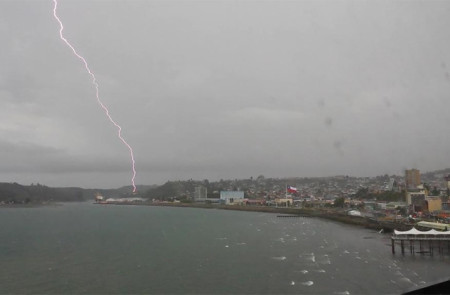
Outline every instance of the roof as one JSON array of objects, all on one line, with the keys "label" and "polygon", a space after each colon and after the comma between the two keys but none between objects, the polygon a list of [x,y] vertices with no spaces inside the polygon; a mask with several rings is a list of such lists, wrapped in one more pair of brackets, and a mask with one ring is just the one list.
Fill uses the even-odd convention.
[{"label": "roof", "polygon": [[397,235],[450,235],[450,230],[446,231],[438,231],[434,229],[433,229],[426,231],[422,231],[415,229],[417,228],[413,228],[410,230],[406,231],[402,231],[394,230],[394,234]]}]

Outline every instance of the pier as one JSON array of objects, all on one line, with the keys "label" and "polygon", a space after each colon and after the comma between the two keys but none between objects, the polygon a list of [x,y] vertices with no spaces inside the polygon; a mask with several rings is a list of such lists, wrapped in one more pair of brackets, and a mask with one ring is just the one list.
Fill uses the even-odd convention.
[{"label": "pier", "polygon": [[450,254],[450,231],[438,231],[433,229],[426,231],[420,231],[414,228],[408,231],[399,231],[395,230],[391,238],[392,252],[395,255],[396,248],[396,244],[399,244],[401,252],[404,256],[405,250],[409,249],[410,254],[420,253],[418,254],[427,254],[434,255],[436,250],[440,255],[446,254],[444,253]]}]

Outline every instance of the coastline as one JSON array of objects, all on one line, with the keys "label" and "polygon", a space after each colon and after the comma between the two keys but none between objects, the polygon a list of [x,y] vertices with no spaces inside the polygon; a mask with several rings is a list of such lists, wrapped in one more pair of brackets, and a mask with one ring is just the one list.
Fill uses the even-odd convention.
[{"label": "coastline", "polygon": [[290,208],[280,207],[258,206],[225,205],[194,203],[109,203],[112,205],[126,205],[149,206],[188,208],[213,209],[241,211],[271,213],[284,215],[278,217],[288,217],[286,216],[299,217],[322,218],[337,222],[364,227],[370,229],[387,232],[393,232],[394,230],[408,230],[412,228],[412,225],[402,223],[387,221],[383,221],[372,219],[366,217],[352,216],[346,214],[329,208]]},{"label": "coastline", "polygon": [[49,206],[63,206],[61,205],[65,202],[47,202],[43,203],[36,203],[18,204],[2,204],[0,205],[0,209],[5,208],[5,209],[14,208],[35,208]]}]

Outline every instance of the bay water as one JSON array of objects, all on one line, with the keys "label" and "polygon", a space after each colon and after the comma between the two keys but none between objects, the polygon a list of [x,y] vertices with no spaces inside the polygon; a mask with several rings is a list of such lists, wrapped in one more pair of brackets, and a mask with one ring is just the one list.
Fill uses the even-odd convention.
[{"label": "bay water", "polygon": [[89,203],[66,203],[61,205],[33,208],[0,208],[0,293],[41,294],[209,294],[398,294],[449,278],[450,257],[446,255],[391,254],[390,235],[375,231],[316,218],[279,218],[277,214],[208,209],[138,206],[101,205]]}]

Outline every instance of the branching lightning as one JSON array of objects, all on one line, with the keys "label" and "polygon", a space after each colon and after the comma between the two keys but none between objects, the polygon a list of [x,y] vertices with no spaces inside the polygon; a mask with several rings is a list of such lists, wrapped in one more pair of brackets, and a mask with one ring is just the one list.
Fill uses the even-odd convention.
[{"label": "branching lightning", "polygon": [[132,164],[132,170],[133,174],[131,180],[133,188],[133,192],[136,192],[135,178],[136,176],[135,162],[133,150],[132,148],[122,136],[121,133],[122,129],[120,125],[115,121],[113,119],[110,114],[108,109],[105,105],[101,100],[99,94],[99,86],[95,76],[89,67],[87,62],[84,57],[77,53],[75,49],[68,41],[63,34],[64,27],[62,22],[58,16],[56,12],[58,3],[57,0],[53,0],[54,4],[53,14],[55,19],[56,19],[60,26],[59,34],[61,39],[72,51],[74,55],[80,59],[83,63],[86,70],[92,79],[92,84],[94,85],[96,92],[96,98],[98,103],[105,113],[110,122],[117,128],[118,133],[118,137],[129,150],[130,155]]}]

